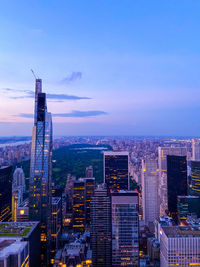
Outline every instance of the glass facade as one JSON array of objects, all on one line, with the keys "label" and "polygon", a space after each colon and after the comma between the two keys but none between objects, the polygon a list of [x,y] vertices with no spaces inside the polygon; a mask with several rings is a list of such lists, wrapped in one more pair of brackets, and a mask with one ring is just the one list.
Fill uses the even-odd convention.
[{"label": "glass facade", "polygon": [[187,165],[186,156],[174,156],[168,155],[167,158],[167,179],[168,199],[168,209],[170,216],[172,216],[175,221],[177,221],[177,197],[179,196],[183,196],[187,195],[187,186],[188,188],[187,181]]},{"label": "glass facade", "polygon": [[138,209],[138,194],[134,192],[128,191],[127,192],[117,193],[112,194],[112,267],[125,266],[138,266],[139,262],[139,232]]},{"label": "glass facade", "polygon": [[104,180],[107,185],[109,190],[128,190],[129,188],[129,158],[128,153],[124,152],[104,152]]},{"label": "glass facade", "polygon": [[186,220],[188,216],[195,216],[199,218],[200,216],[200,196],[178,196],[178,204],[177,202],[178,208],[178,217],[179,221],[184,220]]},{"label": "glass facade", "polygon": [[47,258],[48,253],[51,240],[51,188],[52,166],[52,124],[51,113],[47,113],[46,98],[46,94],[41,92],[41,86],[40,79],[36,79],[36,95],[35,99],[36,103],[35,110],[35,118],[33,130],[32,143],[31,157],[30,176],[30,194],[29,198],[30,204],[30,210],[29,214],[30,220],[35,221],[40,221],[41,229],[41,241],[42,251],[41,255],[42,261],[42,266],[46,266]]}]

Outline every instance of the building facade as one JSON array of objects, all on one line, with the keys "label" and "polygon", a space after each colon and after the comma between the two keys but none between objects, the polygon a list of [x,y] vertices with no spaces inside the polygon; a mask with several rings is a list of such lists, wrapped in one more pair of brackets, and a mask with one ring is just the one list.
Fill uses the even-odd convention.
[{"label": "building facade", "polygon": [[104,182],[106,183],[109,190],[128,190],[129,188],[129,154],[130,153],[126,152],[105,151],[104,152]]},{"label": "building facade", "polygon": [[33,132],[32,138],[31,159],[30,173],[29,192],[29,216],[31,221],[39,221],[41,228],[41,245],[42,249],[41,252],[42,266],[46,266],[49,257],[51,238],[51,191],[52,163],[52,126],[51,113],[47,112],[46,98],[46,94],[42,92],[42,79],[36,79],[35,102],[35,110]]},{"label": "building facade", "polygon": [[191,183],[190,194],[194,196],[200,196],[200,161],[191,161]]},{"label": "building facade", "polygon": [[108,267],[112,266],[112,236],[111,231],[112,233],[111,224],[111,200],[110,195],[105,184],[103,185],[99,185],[94,191],[94,195],[91,201],[91,240],[92,256],[92,260],[93,266],[98,267]]},{"label": "building facade", "polygon": [[115,192],[111,194],[112,216],[112,267],[127,266],[139,266],[139,231],[138,208],[138,194],[133,191],[118,191],[120,192]]},{"label": "building facade", "polygon": [[178,218],[177,209],[177,200],[178,196],[186,196],[187,194],[188,189],[187,178],[187,163],[186,156],[174,156],[168,155],[167,158],[167,180],[168,200],[168,211],[170,216],[171,216],[176,222]]},{"label": "building facade", "polygon": [[159,175],[158,164],[156,159],[144,159],[142,162],[142,176],[141,174],[142,180],[142,199],[143,217],[144,221],[147,226],[149,226],[149,224],[153,224],[154,220],[158,217],[159,217],[159,198],[158,191],[159,179]]},{"label": "building facade", "polygon": [[12,167],[10,166],[8,167],[4,167],[0,168],[0,222],[11,221],[12,217],[12,209],[11,205],[12,199]]}]

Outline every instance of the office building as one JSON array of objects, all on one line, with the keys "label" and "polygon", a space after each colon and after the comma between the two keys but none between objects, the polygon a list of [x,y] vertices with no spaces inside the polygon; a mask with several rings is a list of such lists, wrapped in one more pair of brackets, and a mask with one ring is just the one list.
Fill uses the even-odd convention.
[{"label": "office building", "polygon": [[1,238],[0,236],[0,266],[3,267],[22,267],[22,266],[26,267],[30,266],[29,263],[29,245],[27,241],[23,241],[19,238]]},{"label": "office building", "polygon": [[[4,258],[4,262],[5,262],[7,258],[9,261],[9,255],[14,255],[13,258],[13,263],[7,266],[13,267],[18,265],[14,265],[14,260],[16,260],[17,256],[20,263],[22,261],[21,265],[18,266],[22,267],[27,266],[33,267],[40,266],[40,230],[39,223],[37,222],[10,222],[8,223],[0,223],[0,239],[4,239],[5,241],[14,240],[19,241],[15,247],[15,243],[10,244],[7,249],[5,247],[4,253],[5,257]],[[18,257],[18,253],[20,250],[23,254],[22,250],[23,248],[22,242],[24,244],[28,243],[28,254],[26,254],[26,258],[29,253],[29,265],[22,265],[24,261],[27,262],[25,259],[24,254],[19,257]],[[1,263],[1,259],[2,251],[0,251],[0,261]],[[0,246],[1,248],[1,244],[0,242]],[[12,250],[14,253],[12,254]],[[19,243],[20,241],[21,245]],[[11,247],[9,246],[12,245]],[[6,253],[9,252],[8,254]]]},{"label": "office building", "polygon": [[190,174],[191,179],[191,183],[190,194],[194,196],[200,196],[200,161],[191,161],[191,176]]},{"label": "office building", "polygon": [[178,201],[177,206],[178,204],[178,219],[180,223],[181,221],[182,220],[187,220],[188,217],[193,216],[199,218],[200,218],[200,196],[178,196]]},{"label": "office building", "polygon": [[91,200],[94,193],[95,183],[95,178],[82,178],[79,180],[84,181],[85,185],[85,198],[84,196],[85,202],[85,225],[89,227],[90,227],[91,223]]},{"label": "office building", "polygon": [[170,216],[171,216],[176,222],[178,217],[177,214],[177,200],[178,196],[183,196],[187,195],[187,186],[188,188],[187,181],[187,165],[186,156],[174,156],[168,155],[167,158],[167,180],[168,200],[168,211]]},{"label": "office building", "polygon": [[146,159],[142,160],[142,176],[141,174],[142,180],[142,201],[143,215],[143,219],[146,225],[150,227],[150,225],[154,226],[153,225],[154,220],[158,217],[159,217],[159,198],[158,191],[159,179],[159,175],[158,164],[156,159]]},{"label": "office building", "polygon": [[112,266],[112,236],[111,231],[112,233],[111,226],[111,202],[110,195],[107,189],[105,184],[98,186],[94,191],[94,195],[91,201],[91,238],[92,258],[93,266],[98,267],[102,266],[103,267],[108,267]]},{"label": "office building", "polygon": [[62,222],[61,211],[62,208],[61,203],[61,198],[59,197],[52,197],[52,214],[51,231],[51,238],[52,236],[51,245],[51,252],[54,253],[55,253],[55,250],[58,249],[58,240],[61,233],[61,226]]},{"label": "office building", "polygon": [[36,79],[35,102],[34,124],[33,129],[32,139],[31,158],[30,170],[29,193],[29,213],[31,221],[39,221],[41,228],[41,239],[42,253],[41,251],[42,266],[46,266],[49,257],[51,238],[51,191],[52,161],[52,126],[51,113],[47,112],[46,98],[46,94],[42,92],[42,79]]},{"label": "office building", "polygon": [[177,266],[200,266],[200,231],[198,227],[196,228],[188,226],[184,227],[176,226],[171,227],[163,227],[161,230],[160,253],[160,267]]},{"label": "office building", "polygon": [[186,147],[158,147],[158,157],[159,177],[159,191],[158,189],[159,194],[160,210],[160,216],[165,216],[168,209],[168,201],[167,182],[167,155],[181,156],[185,156],[187,155],[187,151]]},{"label": "office building", "polygon": [[200,161],[200,145],[199,140],[192,139],[192,160],[195,161]]},{"label": "office building", "polygon": [[12,198],[12,167],[10,166],[8,167],[4,167],[0,168],[0,222],[11,221],[12,217],[12,210],[11,206]]},{"label": "office building", "polygon": [[73,194],[73,225],[74,231],[79,232],[84,232],[85,226],[85,185],[84,181],[76,181],[75,183],[74,181]]},{"label": "office building", "polygon": [[127,152],[122,152],[104,151],[104,182],[106,183],[109,190],[128,190],[129,188],[129,153]]},{"label": "office building", "polygon": [[139,266],[139,231],[138,208],[138,194],[134,191],[120,191],[118,192],[114,192],[111,194],[112,216],[112,267],[127,266]]}]

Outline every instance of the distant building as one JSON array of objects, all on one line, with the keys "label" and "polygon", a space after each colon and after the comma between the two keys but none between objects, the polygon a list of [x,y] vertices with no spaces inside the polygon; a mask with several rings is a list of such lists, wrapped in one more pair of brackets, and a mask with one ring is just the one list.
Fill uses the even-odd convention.
[{"label": "distant building", "polygon": [[175,219],[177,221],[178,216],[177,215],[177,197],[179,196],[183,196],[187,195],[188,188],[187,179],[187,163],[186,156],[174,156],[168,155],[167,158],[167,180],[168,200],[168,207],[169,215]]},{"label": "distant building", "polygon": [[[15,256],[13,256],[13,262],[8,265],[10,267],[18,266],[22,267],[28,266],[33,267],[40,266],[40,230],[39,223],[37,222],[11,222],[9,223],[0,223],[0,235],[1,239],[7,240],[9,243],[9,240],[16,240],[17,243],[9,244],[12,245],[8,247],[9,255],[12,255],[12,251],[13,251]],[[21,263],[21,265],[14,265],[14,262],[17,257]],[[24,244],[27,242],[29,243],[24,252],[22,243]],[[24,260],[26,263],[28,260],[28,253],[29,255],[29,265],[23,265]],[[0,251],[0,261],[1,263],[1,259],[2,251]],[[19,256],[19,254],[20,250],[24,254]],[[6,255],[7,248],[6,250],[5,248],[4,255]],[[8,266],[6,265],[2,265],[6,267]],[[3,260],[5,261],[6,256]],[[1,248],[1,244],[0,242],[0,246]],[[26,254],[26,258],[24,257]],[[28,247],[28,251],[27,250]]]},{"label": "distant building", "polygon": [[120,192],[115,192],[111,194],[112,216],[112,266],[115,267],[128,265],[127,266],[139,266],[139,231],[138,208],[138,194],[134,191],[118,191]]},{"label": "distant building", "polygon": [[144,221],[147,226],[153,225],[154,220],[158,217],[159,217],[159,198],[158,191],[159,177],[158,164],[156,159],[144,159],[142,162],[142,197],[143,217]]},{"label": "distant building", "polygon": [[94,196],[92,197],[91,204],[91,238],[92,258],[93,266],[98,267],[108,267],[112,266],[112,236],[111,231],[112,233],[111,226],[111,202],[110,195],[105,185],[98,185],[94,192]]},{"label": "distant building", "polygon": [[12,215],[11,203],[12,201],[12,167],[10,166],[8,167],[4,167],[0,168],[0,222],[11,221]]},{"label": "distant building", "polygon": [[200,161],[200,145],[199,140],[192,139],[192,160],[195,161]]},{"label": "distant building", "polygon": [[86,168],[86,178],[93,178],[94,177],[93,174],[93,167],[91,164],[90,166]]},{"label": "distant building", "polygon": [[15,223],[17,220],[17,209],[21,204],[23,201],[23,196],[25,192],[26,188],[25,183],[25,176],[22,168],[17,168],[16,166],[16,168],[13,175],[12,188],[12,219]]},{"label": "distant building", "polygon": [[129,188],[129,153],[127,152],[122,152],[104,151],[104,181],[107,185],[109,190],[128,190]]},{"label": "distant building", "polygon": [[178,201],[177,205],[178,209],[178,218],[179,222],[182,220],[187,220],[188,217],[193,216],[199,218],[200,216],[200,196],[178,196]]},{"label": "distant building", "polygon": [[200,161],[191,161],[191,185],[190,194],[194,196],[200,196]]},{"label": "distant building", "polygon": [[200,232],[199,228],[195,228],[188,226],[184,227],[176,226],[170,227],[162,227],[161,231],[160,252],[160,267],[177,266],[199,266],[200,262]]},{"label": "distant building", "polygon": [[3,267],[13,267],[30,266],[29,263],[29,245],[27,241],[22,241],[22,239],[20,238],[5,238],[0,237],[0,266]]}]

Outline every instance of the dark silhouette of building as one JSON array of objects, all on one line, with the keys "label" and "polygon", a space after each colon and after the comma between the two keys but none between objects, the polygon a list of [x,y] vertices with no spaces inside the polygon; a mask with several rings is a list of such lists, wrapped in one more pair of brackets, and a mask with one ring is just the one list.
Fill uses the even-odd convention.
[{"label": "dark silhouette of building", "polygon": [[79,232],[84,232],[85,226],[85,182],[83,181],[76,181],[75,183],[74,181],[73,194],[73,225],[74,231]]},{"label": "dark silhouette of building", "polygon": [[103,267],[108,267],[112,266],[112,251],[111,216],[111,200],[110,195],[105,185],[98,185],[97,189],[95,189],[94,194],[91,201],[91,238],[92,258],[93,266],[98,267],[102,266]]},{"label": "dark silhouette of building", "polygon": [[167,158],[167,179],[168,199],[168,211],[170,216],[171,216],[176,222],[178,217],[177,214],[177,197],[179,196],[183,196],[187,195],[187,186],[188,188],[187,181],[187,163],[186,156],[178,156],[168,155]]},{"label": "dark silhouette of building", "polygon": [[0,168],[0,222],[11,221],[12,215],[12,210],[11,206],[12,200],[12,167],[10,166],[6,166],[8,167],[4,167]]},{"label": "dark silhouette of building", "polygon": [[128,190],[129,188],[129,153],[127,152],[121,152],[105,151],[104,154],[104,181],[107,185],[109,190]]}]

